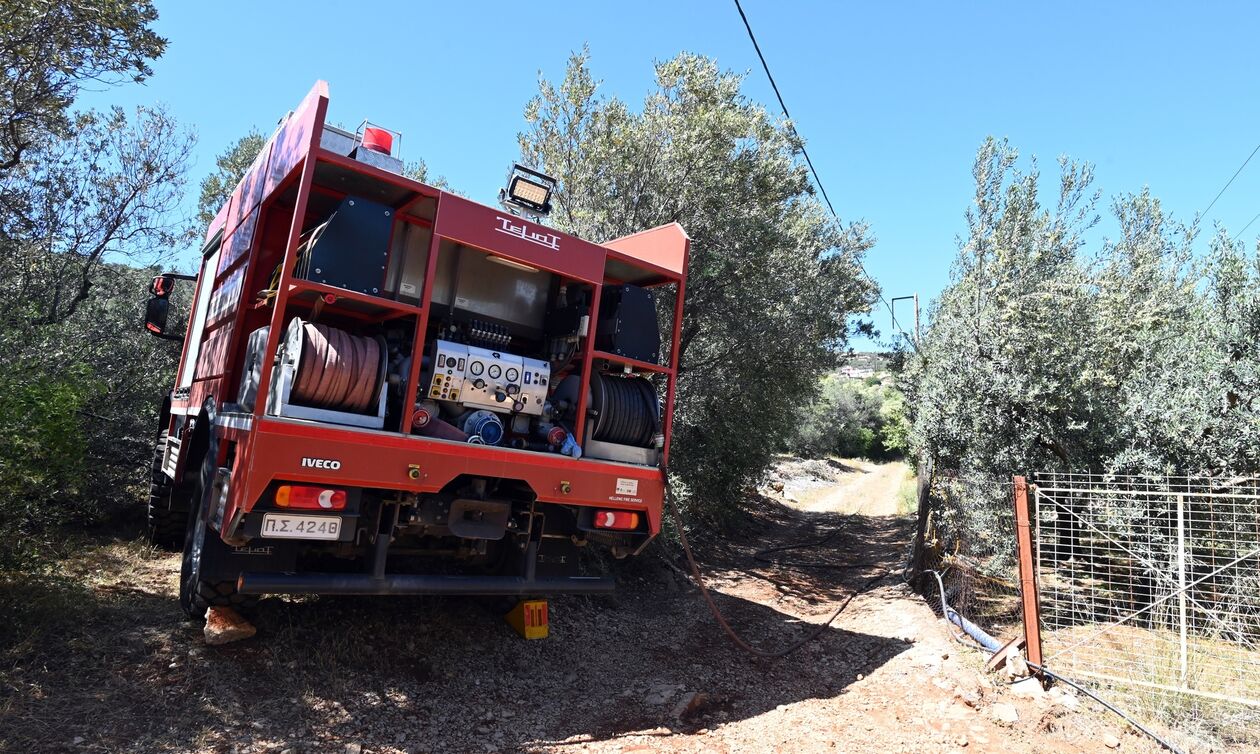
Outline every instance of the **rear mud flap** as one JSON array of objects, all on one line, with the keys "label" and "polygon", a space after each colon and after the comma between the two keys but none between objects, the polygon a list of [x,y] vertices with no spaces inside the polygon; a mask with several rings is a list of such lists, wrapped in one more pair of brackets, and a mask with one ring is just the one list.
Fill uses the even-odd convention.
[{"label": "rear mud flap", "polygon": [[292,541],[263,541],[255,540],[244,546],[235,547],[225,544],[218,536],[217,532],[209,531],[202,557],[202,578],[209,581],[235,581],[241,573],[248,571],[280,572],[295,570],[299,544]]}]

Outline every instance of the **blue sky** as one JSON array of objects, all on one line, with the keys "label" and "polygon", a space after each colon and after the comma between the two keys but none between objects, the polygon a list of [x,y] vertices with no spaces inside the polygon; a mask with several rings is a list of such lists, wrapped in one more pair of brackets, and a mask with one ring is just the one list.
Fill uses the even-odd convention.
[{"label": "blue sky", "polygon": [[[865,219],[879,241],[866,262],[888,297],[920,293],[927,301],[945,286],[972,190],[970,168],[976,148],[987,134],[1005,136],[1049,171],[1060,153],[1095,162],[1097,186],[1108,197],[1149,186],[1175,216],[1188,220],[1208,203],[1260,139],[1260,90],[1255,49],[1260,6],[1247,3],[1055,2],[1036,8],[1006,3],[859,3],[743,0],[744,8],[836,208],[844,220]],[[164,103],[199,135],[193,184],[213,168],[214,156],[253,125],[265,133],[320,77],[331,83],[331,119],[353,125],[367,118],[403,132],[402,157],[419,158],[475,200],[492,201],[514,156],[523,105],[536,90],[537,74],[559,79],[569,53],[589,43],[593,70],[606,92],[637,103],[652,84],[652,63],[686,50],[713,56],[726,68],[749,72],[744,91],[771,108],[775,102],[732,1],[607,3],[579,2],[524,3],[416,2],[341,3],[253,2],[159,2],[158,30],[170,44],[148,83],[85,96],[82,105]],[[1238,178],[1206,218],[1237,230],[1260,211],[1260,156]],[[876,311],[876,326],[889,332],[888,316]]]}]

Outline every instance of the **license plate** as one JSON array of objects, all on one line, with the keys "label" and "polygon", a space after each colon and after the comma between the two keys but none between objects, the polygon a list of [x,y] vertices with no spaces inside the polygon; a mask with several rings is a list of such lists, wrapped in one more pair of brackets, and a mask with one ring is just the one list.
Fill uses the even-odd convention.
[{"label": "license plate", "polygon": [[342,521],[341,517],[318,516],[266,513],[263,518],[261,533],[262,537],[277,538],[327,540],[335,540],[339,538]]}]

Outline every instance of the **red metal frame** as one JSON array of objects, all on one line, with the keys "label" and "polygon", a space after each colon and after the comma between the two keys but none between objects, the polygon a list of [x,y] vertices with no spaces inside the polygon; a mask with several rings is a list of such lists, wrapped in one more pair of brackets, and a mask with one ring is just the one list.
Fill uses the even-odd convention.
[{"label": "red metal frame", "polygon": [[[391,315],[416,318],[414,353],[423,354],[441,243],[446,239],[593,286],[589,330],[581,351],[582,384],[588,384],[597,359],[660,375],[666,380],[663,462],[659,468],[444,441],[406,434],[419,385],[421,359],[412,359],[400,432],[367,430],[267,416],[264,398],[273,376],[270,362],[263,367],[252,417],[236,416],[232,425],[215,427],[223,444],[236,444],[233,482],[224,521],[252,509],[273,479],[417,492],[435,492],[460,474],[526,480],[541,501],[628,509],[645,512],[652,534],[659,532],[676,392],[679,344],[690,241],[677,223],[599,245],[319,148],[328,102],[327,86],[321,81],[278,131],[211,226],[209,237],[256,210],[260,213],[251,249],[240,257],[249,265],[244,291],[257,291],[272,272],[260,267],[265,225],[288,214],[276,201],[296,188],[286,234],[277,291],[269,306],[271,327],[266,353],[276,353],[293,296],[306,292],[333,293],[348,300],[373,303]],[[292,276],[311,192],[337,195],[338,190],[314,184],[318,165],[329,164],[417,194],[395,213],[396,220],[431,227],[432,235],[419,307],[323,286]],[[600,352],[594,348],[602,282],[617,282],[606,272],[609,259],[642,272],[641,285],[676,285],[669,365],[655,365]],[[188,396],[173,399],[172,414],[197,413],[207,399],[214,398],[220,407],[233,400],[247,333],[243,331],[248,310],[262,313],[242,296],[223,326],[233,330],[213,379],[195,379]],[[414,203],[427,197],[437,201],[434,222],[402,215]],[[336,472],[301,467],[302,457],[336,458],[342,463]],[[618,481],[635,480],[638,491],[633,495],[618,494]],[[200,280],[198,295],[211,295],[215,274]],[[585,416],[587,390],[579,391],[578,416]],[[585,422],[574,428],[580,444]]]}]

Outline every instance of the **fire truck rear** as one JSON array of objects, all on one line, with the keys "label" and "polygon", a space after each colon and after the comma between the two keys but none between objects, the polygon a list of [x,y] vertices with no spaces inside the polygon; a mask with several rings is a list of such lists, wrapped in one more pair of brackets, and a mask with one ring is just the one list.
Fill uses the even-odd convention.
[{"label": "fire truck rear", "polygon": [[263,594],[428,594],[535,595],[608,592],[612,579],[582,574],[582,547],[604,548],[617,558],[638,553],[660,529],[689,241],[676,223],[597,245],[545,226],[554,181],[515,165],[497,206],[486,206],[407,178],[393,151],[399,135],[365,122],[354,133],[327,125],[328,89],[322,81],[281,123],[207,231],[185,334],[167,333],[168,303],[181,275],[156,277],[144,324],[154,335],[184,342],[174,389],[163,403],[148,511],[153,542],[183,549],[180,604],[193,617],[216,605],[246,606]]}]

